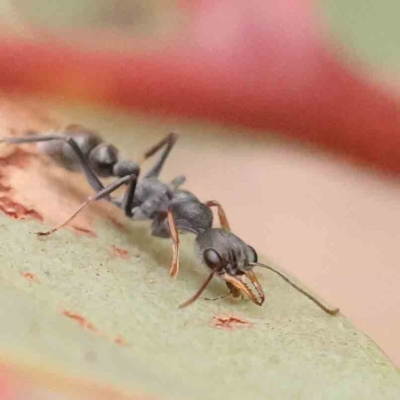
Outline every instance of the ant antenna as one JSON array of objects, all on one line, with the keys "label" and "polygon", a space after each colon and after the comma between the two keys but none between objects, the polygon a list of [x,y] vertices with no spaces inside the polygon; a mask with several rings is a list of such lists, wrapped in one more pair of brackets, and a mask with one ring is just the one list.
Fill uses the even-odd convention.
[{"label": "ant antenna", "polygon": [[249,264],[252,266],[257,266],[265,268],[275,273],[297,290],[305,296],[312,301],[325,312],[331,315],[335,315],[339,312],[339,308],[335,308],[329,307],[324,304],[319,300],[311,294],[304,289],[299,286],[283,273],[272,267],[267,265],[256,262],[253,262]]}]

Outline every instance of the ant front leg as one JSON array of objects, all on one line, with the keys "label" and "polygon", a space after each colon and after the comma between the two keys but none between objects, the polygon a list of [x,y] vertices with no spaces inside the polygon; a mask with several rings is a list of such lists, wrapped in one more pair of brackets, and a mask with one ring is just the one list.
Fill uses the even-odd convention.
[{"label": "ant front leg", "polygon": [[38,232],[37,235],[40,236],[47,236],[52,234],[61,228],[65,226],[74,219],[77,214],[82,211],[85,207],[94,202],[99,200],[104,199],[110,198],[110,194],[116,190],[123,185],[130,183],[130,187],[132,186],[132,182],[134,182],[134,186],[136,186],[137,177],[134,175],[128,175],[130,176],[125,176],[112,183],[96,193],[97,195],[91,196],[74,211],[65,221],[46,232]]},{"label": "ant front leg", "polygon": [[208,201],[205,203],[209,208],[213,207],[217,207],[218,214],[220,222],[220,224],[222,228],[223,229],[230,232],[231,230],[226,214],[223,208],[220,203],[214,200],[212,201]]},{"label": "ant front leg", "polygon": [[176,277],[179,271],[179,235],[174,216],[171,210],[172,209],[168,209],[167,215],[167,219],[171,238],[173,243],[173,258],[171,263],[170,272],[170,276],[174,278]]}]

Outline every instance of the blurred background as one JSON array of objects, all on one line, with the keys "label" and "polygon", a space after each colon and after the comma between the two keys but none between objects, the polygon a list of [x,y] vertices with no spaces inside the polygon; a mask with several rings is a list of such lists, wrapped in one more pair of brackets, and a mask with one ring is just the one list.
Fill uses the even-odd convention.
[{"label": "blurred background", "polygon": [[398,14],[400,3],[393,1],[379,2],[360,0],[313,1],[307,0],[248,0],[242,5],[227,1],[130,0],[40,1],[2,0],[0,4],[0,89],[4,95],[35,97],[52,109],[100,129],[103,135],[112,130],[121,131],[121,144],[128,140],[129,131],[140,132],[147,143],[171,130],[182,132],[182,138],[165,173],[166,178],[183,173],[188,177],[187,187],[205,200],[217,199],[224,205],[234,230],[270,260],[291,272],[349,316],[355,324],[373,338],[396,364],[400,366],[400,275],[398,245],[400,241],[400,138],[399,134],[400,108],[398,93],[400,57]]}]

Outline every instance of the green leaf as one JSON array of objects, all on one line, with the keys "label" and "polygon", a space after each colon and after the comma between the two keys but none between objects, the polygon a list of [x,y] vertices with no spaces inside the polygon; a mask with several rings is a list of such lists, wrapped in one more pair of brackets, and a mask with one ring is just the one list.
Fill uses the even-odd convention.
[{"label": "green leaf", "polygon": [[[355,328],[345,316],[329,316],[270,271],[257,271],[266,294],[266,301],[261,308],[250,302],[227,299],[211,302],[202,298],[186,309],[178,309],[178,305],[194,294],[208,273],[194,257],[192,235],[182,235],[181,270],[176,280],[169,278],[168,273],[172,252],[169,240],[153,238],[149,233],[149,224],[129,221],[120,214],[121,226],[104,217],[98,217],[93,229],[98,237],[90,237],[64,229],[45,239],[39,239],[34,233],[44,229],[43,223],[35,221],[18,221],[0,214],[0,252],[1,256],[0,283],[0,358],[3,362],[37,368],[65,376],[73,376],[114,387],[126,393],[144,393],[167,399],[235,399],[374,400],[398,399],[400,391],[400,372],[367,336]],[[226,292],[223,282],[213,281],[205,293],[206,297],[216,297]],[[66,190],[59,186],[49,186],[41,211],[51,204],[51,193]],[[123,149],[129,152],[132,136]],[[138,124],[134,127],[140,133],[144,128]],[[58,198],[60,210],[64,203]],[[37,191],[46,190],[42,185]]]}]

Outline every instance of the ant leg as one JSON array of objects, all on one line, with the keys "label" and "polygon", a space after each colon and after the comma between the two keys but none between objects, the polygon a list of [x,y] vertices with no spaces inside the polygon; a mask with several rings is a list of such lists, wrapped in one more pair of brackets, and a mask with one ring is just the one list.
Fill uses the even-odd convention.
[{"label": "ant leg", "polygon": [[166,144],[169,146],[174,145],[178,137],[178,135],[174,133],[171,133],[154,145],[144,153],[144,158],[146,159],[152,156]]},{"label": "ant leg", "polygon": [[137,176],[135,179],[131,179],[131,180],[123,198],[121,207],[128,218],[132,218],[133,214],[133,204],[134,198],[137,182]]},{"label": "ant leg", "polygon": [[[82,167],[84,173],[88,182],[93,189],[97,192],[103,190],[104,186],[99,179],[95,173],[92,169],[75,140],[71,137],[63,135],[34,135],[27,137],[16,137],[0,138],[0,143],[21,144],[35,143],[51,141],[59,140],[63,141],[69,145],[75,153]],[[109,195],[106,199],[110,200]]]},{"label": "ant leg", "polygon": [[204,291],[207,287],[210,282],[215,275],[215,271],[212,271],[208,276],[198,291],[189,299],[180,305],[179,308],[184,308],[190,305],[196,301]]},{"label": "ant leg", "polygon": [[65,221],[54,227],[48,231],[44,232],[38,232],[37,235],[40,236],[47,236],[55,232],[66,225],[73,220],[73,218],[87,206],[91,203],[109,197],[112,192],[116,190],[123,185],[128,184],[131,180],[136,182],[137,178],[136,175],[130,175],[121,178],[107,186],[101,190],[97,192],[94,196],[91,196],[74,211]]},{"label": "ant leg", "polygon": [[148,150],[144,155],[145,160],[153,155],[165,145],[166,146],[159,159],[156,163],[150,170],[150,171],[146,173],[145,178],[156,178],[158,177],[169,154],[176,142],[179,135],[171,133],[163,139],[158,143]]},{"label": "ant leg", "polygon": [[179,236],[177,228],[174,217],[172,213],[171,209],[168,209],[167,216],[168,224],[171,238],[173,242],[173,258],[171,263],[170,272],[170,276],[174,278],[175,277],[177,276],[179,269]]},{"label": "ant leg", "polygon": [[[158,151],[165,145],[167,145],[160,158],[156,164],[145,176],[145,178],[149,178],[153,177],[157,178],[172,148],[176,142],[178,135],[171,133],[168,135],[155,145],[145,152],[141,160],[139,160],[138,165],[142,164],[145,160],[153,155]],[[133,206],[134,195],[136,187],[136,181],[132,181],[125,194],[123,198],[121,206],[124,212],[127,217],[132,218],[133,214],[132,210]],[[183,184],[186,179],[184,176],[179,176],[172,181],[170,186],[171,186],[172,191],[178,187]]]},{"label": "ant leg", "polygon": [[221,228],[227,231],[231,231],[229,223],[226,215],[220,203],[216,201],[207,201],[205,204],[209,207],[217,207]]}]

